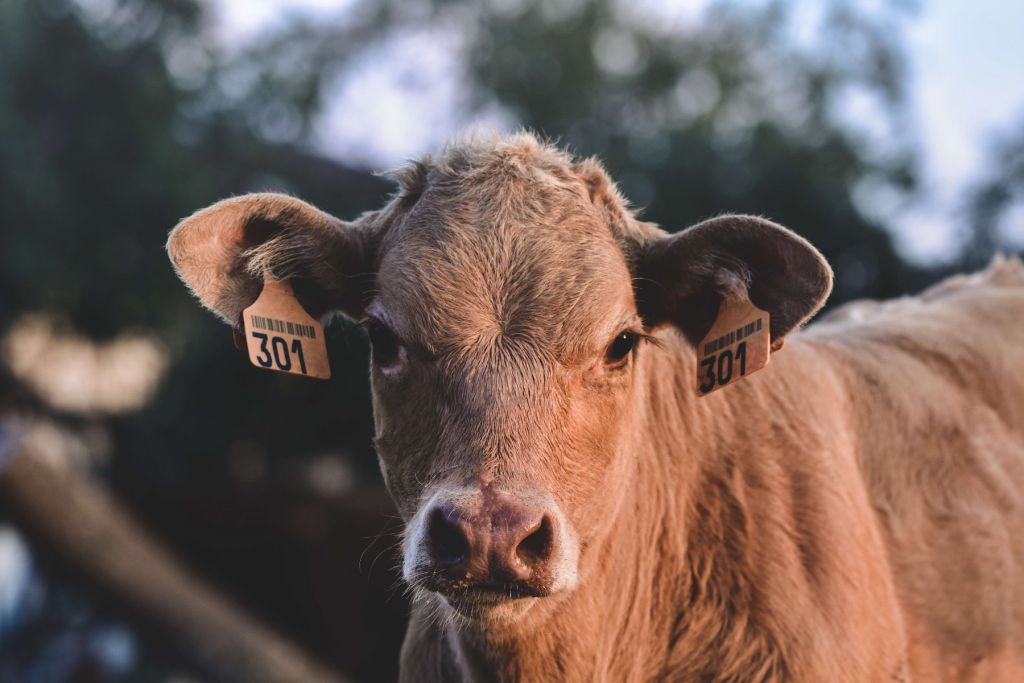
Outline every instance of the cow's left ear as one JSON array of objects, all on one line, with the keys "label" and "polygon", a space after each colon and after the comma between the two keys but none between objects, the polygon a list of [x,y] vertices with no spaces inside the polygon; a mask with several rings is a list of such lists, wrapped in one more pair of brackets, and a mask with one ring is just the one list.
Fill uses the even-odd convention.
[{"label": "cow's left ear", "polygon": [[170,232],[167,251],[177,273],[203,304],[230,324],[237,325],[244,309],[255,301],[262,289],[264,274],[269,271],[275,277],[289,279],[297,296],[311,315],[318,318],[331,311],[341,311],[353,317],[360,316],[374,281],[374,256],[378,235],[372,214],[367,214],[353,222],[342,221],[297,198],[275,193],[257,193],[226,199],[202,210],[183,220]]},{"label": "cow's left ear", "polygon": [[823,305],[832,288],[832,271],[824,257],[806,240],[787,229],[763,218],[743,215],[724,215],[700,223],[678,234],[658,236],[647,240],[640,249],[635,262],[635,285],[640,312],[649,328],[674,323],[694,345],[703,338],[713,325],[723,297],[745,291],[754,305],[770,313],[770,332],[773,341],[780,339],[809,318]]}]

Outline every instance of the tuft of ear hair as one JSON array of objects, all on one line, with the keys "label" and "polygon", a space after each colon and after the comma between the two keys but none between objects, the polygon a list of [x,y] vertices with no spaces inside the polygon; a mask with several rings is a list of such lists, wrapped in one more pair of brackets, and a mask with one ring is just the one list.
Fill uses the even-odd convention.
[{"label": "tuft of ear hair", "polygon": [[635,267],[637,298],[641,314],[649,328],[674,323],[694,345],[711,329],[723,298],[730,296],[749,297],[753,304],[769,313],[771,340],[779,340],[803,323],[822,307],[832,287],[833,273],[824,257],[806,240],[788,229],[761,217],[744,215],[723,215],[703,222],[674,235],[664,235],[646,242],[641,248]]}]

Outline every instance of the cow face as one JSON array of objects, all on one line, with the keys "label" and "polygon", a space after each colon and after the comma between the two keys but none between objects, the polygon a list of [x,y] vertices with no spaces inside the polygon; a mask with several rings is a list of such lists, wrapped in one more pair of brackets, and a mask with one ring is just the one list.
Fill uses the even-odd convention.
[{"label": "cow face", "polygon": [[497,158],[476,177],[459,176],[453,183],[426,173],[409,186],[412,204],[381,245],[377,287],[364,313],[373,346],[372,374],[378,451],[386,481],[406,523],[404,575],[411,585],[442,594],[446,605],[466,616],[506,619],[532,607],[539,598],[571,592],[580,578],[579,551],[606,529],[627,473],[625,453],[635,436],[637,408],[643,404],[636,378],[647,334],[637,309],[625,254],[602,211],[591,201],[583,183],[524,165],[523,160]]},{"label": "cow face", "polygon": [[773,337],[780,337],[816,309],[831,283],[829,270],[815,250],[794,234],[758,218],[724,216],[671,237],[633,218],[598,164],[578,163],[525,135],[505,141],[454,146],[441,160],[415,165],[398,174],[404,189],[385,209],[344,224],[297,200],[275,195],[253,195],[223,202],[184,221],[173,233],[168,248],[181,276],[207,305],[232,322],[257,295],[263,269],[292,277],[314,315],[337,308],[360,320],[370,335],[376,442],[382,473],[405,523],[403,574],[417,596],[487,628],[499,629],[541,605],[554,606],[585,581],[630,489],[647,404],[644,379],[647,355],[658,352],[652,335],[659,326],[674,325],[688,338],[697,339],[710,327],[723,292],[740,287],[770,313]]}]

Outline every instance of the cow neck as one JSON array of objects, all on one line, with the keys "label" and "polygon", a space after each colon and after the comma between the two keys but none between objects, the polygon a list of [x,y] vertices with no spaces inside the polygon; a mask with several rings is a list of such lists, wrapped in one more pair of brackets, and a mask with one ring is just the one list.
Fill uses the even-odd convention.
[{"label": "cow neck", "polygon": [[[671,515],[673,530],[662,547],[673,574],[658,576],[675,587],[664,587],[678,618],[663,632],[670,651],[655,678],[666,680],[868,680],[846,660],[846,624],[862,617],[880,636],[879,652],[886,650],[884,639],[899,643],[899,630],[888,633],[880,626],[888,617],[883,608],[896,604],[888,585],[887,566],[873,559],[884,552],[877,536],[865,531],[873,519],[867,500],[858,494],[859,476],[852,446],[844,436],[844,387],[833,372],[828,350],[806,338],[795,337],[772,362],[771,369],[700,399],[693,388],[694,353],[682,343],[661,358],[677,368],[673,374],[665,365],[651,373],[652,406],[671,406],[675,416],[653,414],[650,432],[658,435],[658,458],[672,464],[671,478],[680,492]],[[810,627],[821,644],[834,637],[835,649],[807,652],[805,637]],[[815,525],[808,509],[837,520],[836,525]],[[849,590],[848,582],[865,588],[863,594]]]},{"label": "cow neck", "polygon": [[[764,493],[750,489],[742,471],[760,445],[748,439],[754,425],[765,419],[763,398],[748,379],[706,397],[698,397],[694,385],[695,351],[681,339],[656,357],[649,374],[648,433],[654,461],[662,468],[654,473],[670,484],[660,518],[644,517],[645,522],[654,526],[647,533],[657,535],[656,567],[648,570],[654,578],[651,606],[666,615],[666,621],[655,625],[654,640],[662,646],[661,653],[651,653],[661,668],[645,672],[643,677],[670,680],[768,680],[784,668],[780,653],[753,609],[756,579],[744,559],[752,557],[763,531],[756,528],[759,522],[750,518],[746,506],[751,499]],[[662,490],[653,482],[647,483],[648,490]]]}]

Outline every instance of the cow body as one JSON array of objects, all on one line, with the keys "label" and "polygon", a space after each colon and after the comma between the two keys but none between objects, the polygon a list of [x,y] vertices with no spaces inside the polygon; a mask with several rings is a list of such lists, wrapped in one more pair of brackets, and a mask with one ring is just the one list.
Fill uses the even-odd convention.
[{"label": "cow body", "polygon": [[833,356],[833,366],[847,385],[863,485],[870,498],[886,546],[908,636],[908,653],[915,680],[1024,681],[1024,446],[1024,268],[1018,260],[994,263],[985,273],[953,278],[918,297],[871,305],[866,313],[857,313],[858,303],[808,329],[807,338]]},{"label": "cow body", "polygon": [[205,304],[232,323],[256,296],[264,272],[289,278],[314,315],[335,309],[365,320],[371,341],[376,444],[384,479],[405,523],[403,570],[414,604],[401,662],[404,681],[971,681],[1024,681],[1024,405],[1024,269],[1018,261],[996,263],[984,274],[949,281],[918,297],[882,304],[853,304],[790,338],[766,369],[703,398],[697,397],[695,343],[711,328],[723,300],[746,300],[768,312],[774,348],[821,306],[831,287],[831,271],[813,246],[782,227],[752,216],[721,216],[672,236],[637,219],[596,161],[577,161],[528,135],[463,142],[398,173],[402,189],[386,207],[348,224],[280,194],[227,199],[185,220],[172,234],[168,247],[178,272]]}]

